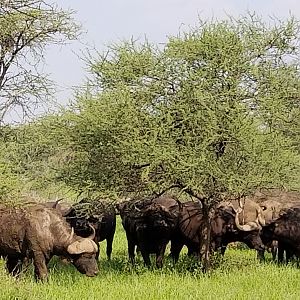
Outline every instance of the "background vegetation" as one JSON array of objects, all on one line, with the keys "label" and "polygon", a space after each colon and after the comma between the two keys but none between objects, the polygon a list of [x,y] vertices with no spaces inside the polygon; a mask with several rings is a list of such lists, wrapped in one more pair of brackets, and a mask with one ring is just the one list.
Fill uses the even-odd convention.
[{"label": "background vegetation", "polygon": [[[293,19],[270,25],[262,22],[258,17],[248,16],[242,19],[217,22],[199,22],[198,28],[171,38],[162,50],[154,45],[128,42],[112,46],[107,54],[89,58],[91,79],[78,95],[73,106],[55,115],[49,115],[24,125],[1,127],[1,160],[5,166],[3,173],[12,178],[12,182],[19,183],[18,189],[47,189],[50,185],[67,186],[78,193],[89,192],[123,195],[135,193],[159,193],[174,187],[200,199],[208,205],[220,200],[223,194],[242,195],[260,187],[276,186],[281,187],[294,187],[298,185],[299,115],[299,50],[298,21]],[[9,189],[3,178],[3,194],[14,189],[14,183]]]}]

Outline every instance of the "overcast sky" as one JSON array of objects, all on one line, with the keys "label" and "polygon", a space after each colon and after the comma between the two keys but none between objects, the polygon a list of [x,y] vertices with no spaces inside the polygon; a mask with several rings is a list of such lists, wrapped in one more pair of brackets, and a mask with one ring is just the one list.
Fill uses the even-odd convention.
[{"label": "overcast sky", "polygon": [[67,103],[68,98],[72,97],[71,87],[81,84],[87,74],[83,63],[78,57],[86,48],[85,43],[91,47],[95,46],[100,51],[104,51],[108,44],[133,37],[142,39],[146,36],[149,41],[156,43],[164,43],[167,36],[176,35],[181,28],[195,25],[199,17],[205,19],[214,17],[220,19],[224,18],[228,15],[237,16],[252,10],[266,19],[270,16],[275,16],[279,18],[286,18],[291,14],[300,19],[300,0],[294,0],[108,0],[104,1],[94,0],[53,0],[61,7],[76,10],[75,19],[81,23],[86,33],[81,38],[81,42],[73,42],[65,47],[50,47],[47,52],[46,59],[47,64],[45,69],[64,91],[56,95],[60,103]]}]

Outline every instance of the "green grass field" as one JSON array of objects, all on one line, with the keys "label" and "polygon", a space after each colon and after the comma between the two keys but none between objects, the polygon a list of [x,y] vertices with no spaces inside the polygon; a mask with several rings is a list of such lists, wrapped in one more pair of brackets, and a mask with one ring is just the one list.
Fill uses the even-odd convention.
[{"label": "green grass field", "polygon": [[105,241],[102,245],[101,249],[100,274],[94,278],[89,278],[81,274],[72,266],[67,266],[56,260],[50,263],[50,272],[49,281],[45,283],[35,283],[31,270],[21,275],[21,279],[14,279],[6,274],[3,263],[1,263],[0,270],[1,287],[0,291],[1,299],[28,299],[32,300],[43,299],[108,299],[194,299],[300,299],[300,269],[293,265],[279,267],[271,262],[259,263],[256,259],[255,251],[228,249],[224,259],[210,276],[202,274],[193,263],[189,261],[183,253],[178,264],[174,268],[170,260],[166,259],[164,268],[160,270],[143,268],[142,258],[138,258],[137,266],[133,269],[128,262],[127,255],[127,245],[125,235],[119,222],[114,243],[112,262],[107,262],[105,254]]}]

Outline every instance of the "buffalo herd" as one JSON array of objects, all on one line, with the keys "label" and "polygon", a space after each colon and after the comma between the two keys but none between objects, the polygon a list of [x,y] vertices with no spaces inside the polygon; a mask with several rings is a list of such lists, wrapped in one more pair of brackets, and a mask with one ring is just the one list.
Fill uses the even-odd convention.
[{"label": "buffalo herd", "polygon": [[[48,272],[47,265],[52,256],[56,255],[69,260],[80,272],[89,276],[95,276],[98,272],[99,243],[105,239],[107,243],[106,253],[109,260],[111,257],[113,240],[116,227],[116,215],[120,215],[127,239],[129,260],[134,265],[136,252],[140,251],[146,266],[151,266],[150,254],[156,254],[156,266],[161,269],[167,245],[170,241],[170,255],[176,264],[182,249],[186,245],[189,255],[201,260],[202,255],[200,250],[204,239],[204,233],[207,226],[203,216],[203,208],[200,201],[179,201],[176,197],[165,195],[157,197],[145,197],[118,202],[117,204],[108,201],[96,199],[84,199],[69,207],[59,200],[50,202],[29,204],[16,208],[0,206],[0,254],[6,261],[6,266],[9,273],[15,276],[19,275],[24,265],[33,262],[36,279],[46,280]],[[224,255],[227,245],[233,242],[243,242],[250,248],[256,250],[259,258],[263,261],[266,249],[271,251],[274,260],[282,263],[300,255],[300,193],[283,191],[275,189],[257,191],[252,195],[244,198],[223,200],[214,207],[214,213],[210,221],[210,251]]]}]

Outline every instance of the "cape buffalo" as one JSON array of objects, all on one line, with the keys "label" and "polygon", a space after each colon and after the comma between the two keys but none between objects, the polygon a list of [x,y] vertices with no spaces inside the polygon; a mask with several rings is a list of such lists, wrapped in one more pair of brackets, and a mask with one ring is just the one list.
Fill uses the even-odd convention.
[{"label": "cape buffalo", "polygon": [[[300,230],[299,226],[300,222],[300,205],[293,205],[293,206],[281,209],[278,216],[269,221],[263,229],[262,232],[262,238],[264,242],[268,242],[272,240],[277,240],[279,244],[282,244],[281,251],[283,252],[283,250],[287,251],[286,256],[286,261],[288,261],[294,253],[298,257],[300,254]],[[283,253],[279,253],[278,254],[278,260],[281,262],[283,259]],[[279,246],[278,253],[281,248]]]},{"label": "cape buffalo", "polygon": [[[295,248],[295,243],[293,242],[286,241],[288,228],[292,230],[292,227],[296,225],[298,221],[300,222],[300,214],[299,216],[295,213],[300,207],[299,199],[295,197],[291,197],[290,201],[286,198],[289,194],[281,192],[280,197],[276,196],[271,198],[260,203],[266,223],[266,227],[262,230],[261,235],[262,239],[265,244],[269,244],[276,240],[278,245],[277,254],[279,263],[283,262],[285,252],[286,262],[287,262],[295,255],[299,255],[298,251]],[[282,236],[278,239],[276,238],[278,234]],[[277,255],[273,255],[274,261]],[[294,191],[291,196],[295,196]],[[297,222],[297,216],[299,219]]]},{"label": "cape buffalo", "polygon": [[[106,201],[101,200],[97,199],[82,199],[81,201],[73,205],[70,210],[66,213],[64,215],[67,221],[74,229],[76,234],[83,237],[87,237],[91,234],[91,230],[90,225],[94,227],[96,232],[94,242],[99,245],[100,241],[106,240],[107,245],[106,252],[108,259],[112,258],[111,257],[113,240],[115,232],[116,226],[116,214],[114,206]],[[98,260],[100,250],[100,246],[96,256]]]},{"label": "cape buffalo", "polygon": [[263,217],[262,210],[257,203],[249,199],[242,200],[237,200],[223,201],[217,206],[214,219],[212,223],[212,227],[214,248],[220,250],[223,255],[228,244],[232,242],[244,242],[249,248],[257,250],[259,258],[263,260],[264,246],[260,236],[260,229],[265,225],[265,221]]},{"label": "cape buffalo", "polygon": [[149,255],[152,253],[156,254],[156,265],[158,268],[162,268],[164,254],[167,244],[170,240],[176,229],[178,218],[178,212],[179,206],[177,201],[173,198],[164,196],[159,198],[128,201],[119,204],[118,207],[127,238],[128,244],[128,253],[130,261],[134,264],[135,248],[137,246],[141,252],[145,265],[150,266],[150,260]]},{"label": "cape buffalo", "polygon": [[73,264],[80,272],[89,276],[95,276],[98,272],[98,268],[95,256],[98,249],[97,245],[92,240],[93,236],[83,238],[76,235],[69,225],[58,212],[53,209],[45,207],[44,205],[35,205],[22,208],[0,208],[0,255],[6,259],[6,265],[10,274],[17,275],[20,273],[24,259],[27,258],[33,260],[35,275],[36,279],[46,279],[48,273],[47,268],[47,264],[53,255],[61,255],[69,258]]},{"label": "cape buffalo", "polygon": [[[260,259],[263,255],[264,247],[259,234],[261,227],[264,223],[261,210],[257,204],[250,200],[246,201],[242,204],[235,200],[221,202],[216,208],[214,216],[211,223],[211,250],[218,251],[223,255],[229,243],[238,241],[243,242],[253,249],[257,249]],[[193,254],[199,257],[200,243],[203,238],[204,222],[202,212],[202,205],[198,202],[188,201],[190,202],[183,203],[179,215],[177,233],[171,241],[171,255],[176,262],[183,245],[187,246],[189,255]]]},{"label": "cape buffalo", "polygon": [[180,252],[185,244],[188,249],[188,254],[189,256],[193,255],[198,256],[201,239],[203,235],[202,232],[204,223],[202,213],[202,206],[200,202],[189,201],[181,204],[181,209],[179,213],[178,221],[178,225],[175,233],[172,238],[171,243],[171,255],[174,261],[177,262],[179,257]]}]

